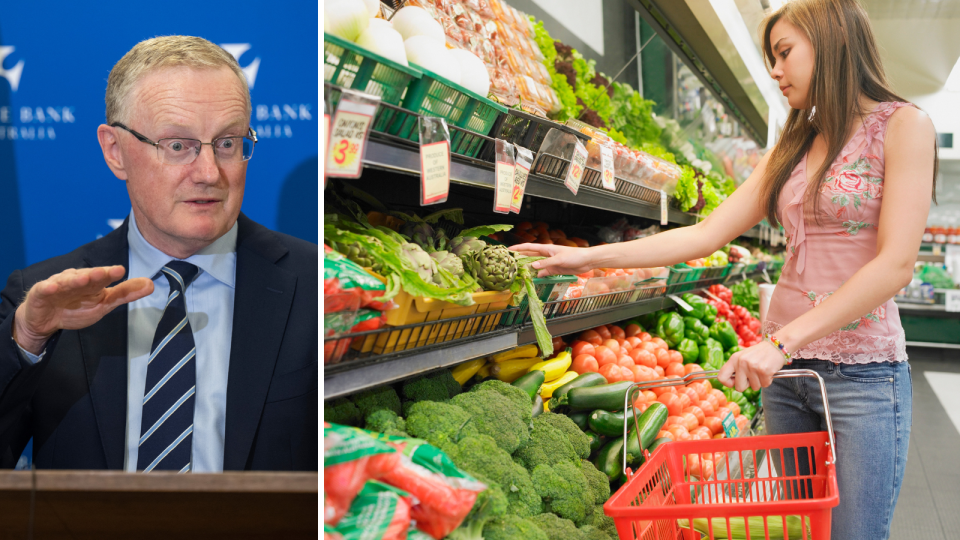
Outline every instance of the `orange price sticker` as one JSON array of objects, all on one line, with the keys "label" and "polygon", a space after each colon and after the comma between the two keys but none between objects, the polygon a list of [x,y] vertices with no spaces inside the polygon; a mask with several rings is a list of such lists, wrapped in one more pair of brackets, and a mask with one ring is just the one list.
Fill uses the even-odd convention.
[{"label": "orange price sticker", "polygon": [[616,189],[614,164],[613,149],[609,146],[603,145],[600,149],[601,157],[602,179],[602,184],[605,189],[613,191]]},{"label": "orange price sticker", "polygon": [[529,166],[518,163],[515,169],[513,195],[511,203],[511,212],[515,213],[519,213],[522,207],[523,198],[525,193],[525,189],[529,173]]},{"label": "orange price sticker", "polygon": [[326,161],[326,174],[332,177],[357,178],[361,175],[363,153],[376,105],[352,102],[345,97],[340,102],[336,113],[332,121],[329,133],[328,151]]},{"label": "orange price sticker", "polygon": [[587,161],[588,153],[584,145],[578,139],[571,160],[565,182],[566,187],[576,196],[584,173],[584,168]]}]

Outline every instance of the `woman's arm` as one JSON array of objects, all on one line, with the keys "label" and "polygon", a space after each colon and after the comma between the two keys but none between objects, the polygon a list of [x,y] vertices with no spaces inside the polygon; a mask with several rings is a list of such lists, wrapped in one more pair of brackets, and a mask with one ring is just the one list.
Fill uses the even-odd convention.
[{"label": "woman's arm", "polygon": [[[826,300],[777,332],[776,336],[790,352],[795,351],[859,319],[890,299],[911,281],[930,206],[933,177],[935,130],[928,116],[915,108],[906,107],[894,113],[888,125],[884,146],[885,168],[882,203],[878,229],[876,257],[866,264]],[[741,390],[749,386],[755,389],[768,386],[772,380],[772,375],[782,367],[784,358],[772,344],[764,342],[733,356],[720,372],[720,381]]]},{"label": "woman's arm", "polygon": [[671,265],[685,261],[708,256],[760,222],[765,214],[759,195],[770,152],[760,161],[748,179],[736,191],[702,222],[692,226],[679,228],[633,241],[586,248],[574,248],[565,246],[534,244],[522,244],[510,248],[525,254],[549,257],[533,265],[540,269],[540,277],[555,274],[579,274],[594,268],[647,268]]}]

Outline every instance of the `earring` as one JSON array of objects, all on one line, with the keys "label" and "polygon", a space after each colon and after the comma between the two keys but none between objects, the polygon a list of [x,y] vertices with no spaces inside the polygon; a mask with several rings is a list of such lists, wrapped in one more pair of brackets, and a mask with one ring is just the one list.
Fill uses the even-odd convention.
[{"label": "earring", "polygon": [[812,121],[813,117],[814,118],[816,111],[816,106],[813,106],[811,109],[810,113],[807,118],[808,122]]}]

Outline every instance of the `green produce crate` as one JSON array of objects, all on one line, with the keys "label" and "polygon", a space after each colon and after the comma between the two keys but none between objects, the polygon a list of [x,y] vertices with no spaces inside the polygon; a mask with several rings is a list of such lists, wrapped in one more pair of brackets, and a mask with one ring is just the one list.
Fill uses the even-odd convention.
[{"label": "green produce crate", "polygon": [[731,271],[734,265],[728,265],[720,267],[690,267],[684,264],[669,267],[670,272],[667,282],[667,294],[674,294],[710,286],[710,285],[723,283],[725,279]]},{"label": "green produce crate", "polygon": [[[537,295],[543,303],[561,300],[571,284],[577,283],[577,276],[568,276],[560,275],[558,276],[550,276],[543,278],[534,278],[533,282]],[[505,315],[502,324],[508,325],[515,324],[521,324],[528,318],[529,310],[528,300],[525,295],[519,306],[519,311],[513,312]]]},{"label": "green produce crate", "polygon": [[[507,108],[493,102],[427,70],[422,70],[422,77],[411,82],[402,103],[404,111],[383,108],[375,121],[373,129],[413,141],[419,141],[419,115],[444,118],[449,125],[486,136],[502,114],[506,114]],[[464,131],[451,130],[451,150],[455,153],[475,158],[483,147],[485,139]]]},{"label": "green produce crate", "polygon": [[[409,83],[414,80],[420,80],[421,71],[412,67],[404,66],[337,37],[324,33],[324,80],[342,87],[354,89],[370,94],[379,96],[383,102],[395,105],[400,103]],[[329,99],[334,108],[339,100],[339,95]]]}]

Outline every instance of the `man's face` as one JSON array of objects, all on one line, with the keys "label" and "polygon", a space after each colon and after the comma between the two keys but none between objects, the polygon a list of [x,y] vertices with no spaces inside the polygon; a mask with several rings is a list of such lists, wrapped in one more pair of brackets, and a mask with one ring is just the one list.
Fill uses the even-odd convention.
[{"label": "man's face", "polygon": [[[162,164],[155,146],[138,141],[131,133],[115,127],[130,197],[139,230],[149,242],[169,255],[184,259],[228,232],[237,219],[241,208],[245,184],[246,162],[221,163],[214,155],[211,146],[205,144],[194,162],[186,165]],[[249,123],[246,98],[241,83],[229,68],[203,69],[177,67],[164,69],[147,75],[134,88],[127,127],[155,141],[166,138],[189,138],[209,142],[218,137],[247,135]]]}]

